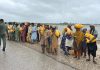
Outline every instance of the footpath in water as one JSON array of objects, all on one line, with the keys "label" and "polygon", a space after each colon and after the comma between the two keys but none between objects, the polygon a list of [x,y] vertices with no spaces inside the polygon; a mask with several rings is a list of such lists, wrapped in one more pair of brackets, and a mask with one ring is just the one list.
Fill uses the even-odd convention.
[{"label": "footpath in water", "polygon": [[[58,55],[56,55],[48,54],[47,52],[43,55],[45,55],[55,60],[56,61],[71,67],[77,70],[100,70],[100,43],[98,43],[97,57],[96,58],[97,64],[95,64],[92,62],[92,58],[91,56],[91,61],[87,62],[86,59],[88,57],[87,55],[86,58],[82,57],[81,56],[80,60],[78,60],[74,58],[72,57],[74,57],[73,54],[73,50],[69,51],[71,52],[69,53],[73,55],[65,56],[64,56],[63,52],[60,48],[59,46],[58,51]],[[32,49],[42,54],[42,52],[41,47],[39,43],[37,44],[36,44],[22,43],[24,44],[23,45]],[[20,42],[20,44],[21,44],[21,43]]]},{"label": "footpath in water", "polygon": [[[80,60],[78,60],[74,58],[73,59],[73,55],[65,56],[64,56],[63,52],[60,48],[59,46],[58,51],[58,55],[56,55],[48,54],[47,52],[44,54],[42,52],[41,47],[39,43],[35,44],[25,43],[20,42],[19,44],[19,42],[17,43],[12,41],[8,41],[8,43],[12,43],[13,44],[14,43],[20,45],[20,47],[27,47],[33,50],[34,51],[38,52],[39,53],[45,55],[50,58],[51,58],[56,61],[63,64],[68,66],[76,70],[100,70],[100,43],[98,43],[97,57],[96,58],[97,64],[95,64],[92,62],[92,58],[91,56],[91,61],[90,62],[86,62],[86,60],[87,56],[86,58],[82,57],[81,56]],[[70,54],[73,54],[73,50],[72,51],[71,49]]]},{"label": "footpath in water", "polygon": [[[5,52],[4,53],[1,49],[0,52],[0,70],[74,70],[76,69],[71,67],[56,61],[53,59],[45,55],[30,48],[25,46],[21,43],[22,44],[18,43],[9,41],[7,41],[7,47]],[[2,46],[1,47],[2,49]]]}]

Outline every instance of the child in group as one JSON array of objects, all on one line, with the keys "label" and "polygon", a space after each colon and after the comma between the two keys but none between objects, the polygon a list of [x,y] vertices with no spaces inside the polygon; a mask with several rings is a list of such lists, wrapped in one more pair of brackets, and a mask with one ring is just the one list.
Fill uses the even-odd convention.
[{"label": "child in group", "polygon": [[60,43],[60,48],[64,51],[64,55],[68,55],[67,47],[65,46],[66,40],[66,34],[64,33],[62,37],[61,44]]},{"label": "child in group", "polygon": [[64,55],[69,55],[69,50],[71,50],[73,41],[72,35],[72,31],[69,27],[69,24],[68,27],[64,29],[64,31],[61,43],[61,48],[63,49],[64,53]]},{"label": "child in group", "polygon": [[87,29],[85,27],[82,31],[84,34],[84,38],[82,42],[82,47],[81,51],[81,55],[82,57],[84,53],[84,58],[86,58],[87,45],[86,40],[85,34],[86,34]]}]

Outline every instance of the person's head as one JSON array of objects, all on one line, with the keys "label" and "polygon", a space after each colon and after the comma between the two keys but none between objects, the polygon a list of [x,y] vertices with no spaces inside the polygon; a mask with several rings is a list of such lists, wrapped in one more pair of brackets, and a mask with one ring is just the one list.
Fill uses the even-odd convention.
[{"label": "person's head", "polygon": [[55,29],[58,29],[57,25],[56,27],[55,25]]},{"label": "person's head", "polygon": [[25,24],[23,23],[21,23],[20,26],[21,27]]},{"label": "person's head", "polygon": [[68,24],[70,25],[67,25],[68,28],[72,30],[71,26],[73,25]]},{"label": "person's head", "polygon": [[26,23],[22,23],[23,27],[25,24]]},{"label": "person's head", "polygon": [[15,26],[18,27],[18,24],[16,22]]},{"label": "person's head", "polygon": [[66,29],[65,27],[64,32],[67,32],[67,28]]},{"label": "person's head", "polygon": [[86,33],[87,32],[87,28],[85,28],[81,31],[84,33]]},{"label": "person's head", "polygon": [[50,29],[52,29],[52,26],[50,26]]},{"label": "person's head", "polygon": [[81,24],[75,24],[74,29],[75,27],[76,31],[80,31],[83,27],[83,25]]},{"label": "person's head", "polygon": [[94,25],[90,25],[90,30],[95,30],[95,26]]},{"label": "person's head", "polygon": [[34,26],[34,23],[31,23],[32,26]]},{"label": "person's head", "polygon": [[48,29],[47,25],[43,26],[46,28],[44,29]]},{"label": "person's head", "polygon": [[16,25],[16,22],[11,23],[14,25]]},{"label": "person's head", "polygon": [[3,23],[5,21],[2,19],[0,19],[0,23]]},{"label": "person's head", "polygon": [[76,31],[81,31],[81,28],[76,28]]},{"label": "person's head", "polygon": [[56,28],[54,26],[52,29],[52,32],[55,32]]}]

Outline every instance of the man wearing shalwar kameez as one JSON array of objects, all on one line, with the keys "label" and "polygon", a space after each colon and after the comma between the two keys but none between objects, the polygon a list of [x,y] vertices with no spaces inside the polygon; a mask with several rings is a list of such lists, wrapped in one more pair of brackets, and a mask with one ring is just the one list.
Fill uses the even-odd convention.
[{"label": "man wearing shalwar kameez", "polygon": [[32,43],[36,42],[37,40],[37,25],[36,27],[33,23],[32,26],[32,30],[31,39]]},{"label": "man wearing shalwar kameez", "polygon": [[31,42],[31,38],[32,30],[32,25],[30,24],[28,28],[27,38],[27,42]]},{"label": "man wearing shalwar kameez", "polygon": [[16,42],[20,41],[19,35],[20,31],[18,27],[18,24],[16,24],[15,31],[15,41],[18,41]]},{"label": "man wearing shalwar kameez", "polygon": [[21,34],[22,40],[22,42],[26,42],[27,32],[27,24],[25,24],[22,26],[22,30],[23,30]]}]

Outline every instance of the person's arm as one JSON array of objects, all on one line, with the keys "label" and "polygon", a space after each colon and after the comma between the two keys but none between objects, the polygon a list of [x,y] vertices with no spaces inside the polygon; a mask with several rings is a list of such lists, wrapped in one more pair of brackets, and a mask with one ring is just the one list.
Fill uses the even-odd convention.
[{"label": "person's arm", "polygon": [[94,35],[96,39],[98,37],[98,33],[95,29]]},{"label": "person's arm", "polygon": [[6,25],[6,36],[8,36],[8,29]]},{"label": "person's arm", "polygon": [[95,39],[97,38],[93,37],[90,41],[91,42]]}]

